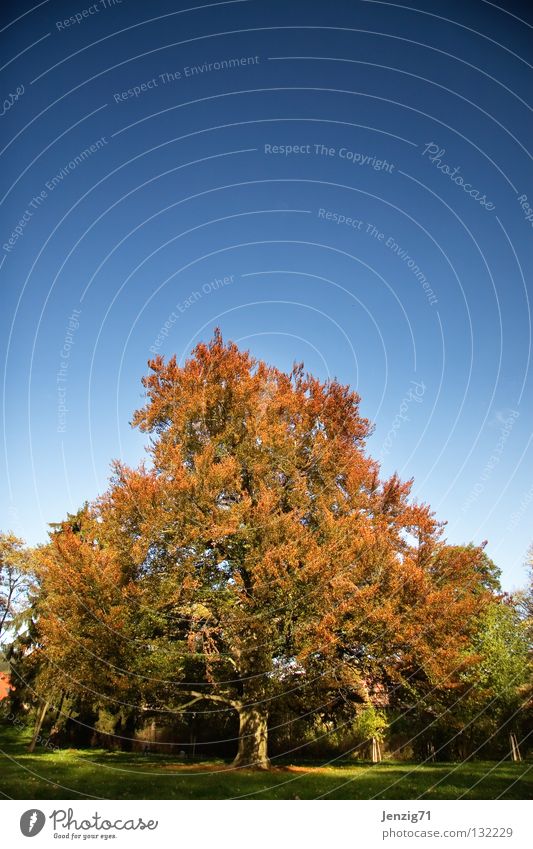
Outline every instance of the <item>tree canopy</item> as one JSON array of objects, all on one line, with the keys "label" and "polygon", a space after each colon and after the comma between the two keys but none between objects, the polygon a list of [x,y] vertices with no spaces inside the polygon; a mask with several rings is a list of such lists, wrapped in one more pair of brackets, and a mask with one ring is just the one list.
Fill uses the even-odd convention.
[{"label": "tree canopy", "polygon": [[[268,767],[268,717],[283,703],[300,713],[318,712],[323,716],[348,715],[382,706],[411,709],[415,702],[435,711],[450,693],[460,693],[480,654],[479,626],[499,597],[498,571],[481,546],[452,546],[443,539],[443,527],[429,507],[410,498],[412,482],[381,478],[379,465],[366,452],[371,423],[360,414],[360,396],[335,380],[319,381],[298,364],[287,374],[224,341],[218,330],[209,344],[200,343],[183,366],[159,356],[149,362],[150,372],[143,380],[147,403],[133,415],[133,424],[149,436],[146,461],[135,469],[116,462],[108,490],[93,504],[53,528],[49,543],[38,553],[39,605],[35,651],[47,673],[46,684],[119,711],[199,713],[206,722],[218,714],[235,711],[239,718],[237,766]],[[492,622],[490,653],[499,650],[498,622]]]}]

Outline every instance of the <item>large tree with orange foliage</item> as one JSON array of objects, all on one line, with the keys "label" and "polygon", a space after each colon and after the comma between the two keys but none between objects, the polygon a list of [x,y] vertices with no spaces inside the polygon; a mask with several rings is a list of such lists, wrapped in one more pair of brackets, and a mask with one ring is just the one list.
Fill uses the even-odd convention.
[{"label": "large tree with orange foliage", "polygon": [[[116,609],[107,589],[99,628],[119,616],[119,627],[144,646],[141,671],[119,664],[107,673],[114,682],[117,674],[136,678],[142,704],[168,709],[235,710],[239,717],[239,744],[235,764],[268,768],[267,735],[269,710],[274,701],[296,692],[312,707],[363,703],[455,684],[469,656],[466,651],[476,618],[491,595],[491,577],[481,548],[453,549],[440,541],[441,527],[427,507],[409,501],[410,482],[402,483],[396,476],[381,482],[378,464],[367,455],[364,444],[372,428],[360,414],[358,394],[334,380],[321,382],[296,365],[288,375],[225,342],[218,331],[210,344],[199,344],[185,365],[155,357],[143,381],[148,401],[134,416],[133,424],[150,435],[149,462],[134,470],[117,463],[111,485],[94,509],[96,542],[78,542],[86,551],[72,560],[72,540],[57,542],[47,562],[48,578],[57,590],[62,561],[68,564],[68,584],[78,581],[93,606],[98,571],[122,596]],[[81,621],[73,626],[83,648],[88,631]],[[61,629],[58,622],[44,631],[50,646]]]}]

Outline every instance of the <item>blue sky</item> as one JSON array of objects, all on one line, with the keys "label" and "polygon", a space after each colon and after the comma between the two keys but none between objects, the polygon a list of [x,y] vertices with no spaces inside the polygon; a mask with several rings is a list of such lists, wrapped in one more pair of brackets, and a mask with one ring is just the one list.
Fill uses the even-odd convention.
[{"label": "blue sky", "polygon": [[45,540],[47,524],[104,490],[112,457],[137,464],[147,439],[129,427],[132,411],[142,404],[140,379],[153,352],[183,357],[219,324],[223,334],[283,369],[302,359],[310,371],[352,384],[362,396],[362,412],[376,423],[368,450],[391,472],[415,478],[414,493],[448,521],[447,536],[453,542],[488,540],[488,551],[502,568],[504,585],[511,590],[524,582],[523,562],[533,537],[532,410],[530,293],[533,192],[530,141],[531,12],[518,3],[421,4],[420,8],[373,2],[234,2],[213,4],[44,2],[33,7],[25,2],[3,3],[3,83],[1,289],[0,339],[3,379],[0,528],[11,528],[32,543]]}]

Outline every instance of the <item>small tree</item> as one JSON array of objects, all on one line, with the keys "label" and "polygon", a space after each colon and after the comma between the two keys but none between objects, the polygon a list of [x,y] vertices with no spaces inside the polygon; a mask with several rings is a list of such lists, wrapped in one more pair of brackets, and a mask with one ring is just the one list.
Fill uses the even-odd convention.
[{"label": "small tree", "polygon": [[21,609],[25,602],[28,588],[29,576],[29,553],[24,547],[24,542],[12,533],[0,533],[0,638],[4,637],[6,632],[12,627],[14,619]]},{"label": "small tree", "polygon": [[388,723],[383,711],[377,709],[371,704],[365,706],[359,711],[355,722],[353,726],[353,730],[363,745],[366,744],[367,748],[371,747],[373,761],[382,759],[375,756],[381,754],[381,747],[384,741]]}]

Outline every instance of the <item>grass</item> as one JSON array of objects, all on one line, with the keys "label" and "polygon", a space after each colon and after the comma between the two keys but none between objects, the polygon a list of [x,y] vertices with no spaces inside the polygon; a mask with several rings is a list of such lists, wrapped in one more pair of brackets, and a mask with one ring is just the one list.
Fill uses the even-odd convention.
[{"label": "grass", "polygon": [[533,765],[474,761],[462,764],[442,763],[427,765],[387,761],[380,764],[346,762],[333,765],[283,763],[267,773],[231,769],[226,762],[213,760],[189,764],[173,756],[132,754],[91,749],[49,751],[38,748],[32,755],[26,751],[30,733],[0,724],[0,790],[2,795],[17,799],[71,799],[93,797],[104,799],[223,799],[243,797],[258,799],[312,799],[323,796],[333,799],[496,799],[533,799]]}]

